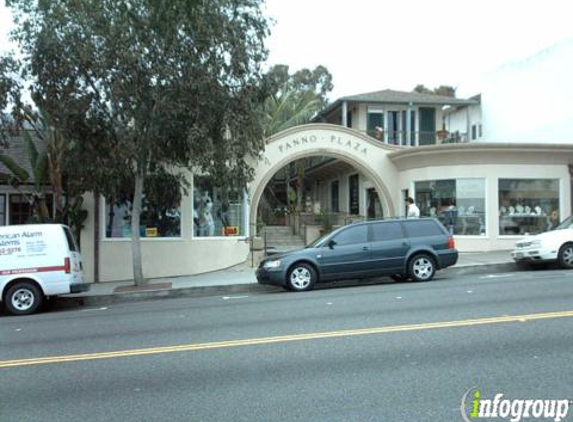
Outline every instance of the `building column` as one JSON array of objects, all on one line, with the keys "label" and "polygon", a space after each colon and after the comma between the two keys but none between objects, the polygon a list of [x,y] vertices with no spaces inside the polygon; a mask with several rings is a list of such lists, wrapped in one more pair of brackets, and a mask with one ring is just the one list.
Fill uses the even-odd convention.
[{"label": "building column", "polygon": [[470,119],[469,106],[467,106],[466,109],[466,119],[467,131],[466,129],[467,137],[467,142],[471,142],[472,141],[471,134],[471,123]]},{"label": "building column", "polygon": [[343,101],[342,106],[342,126],[347,127],[348,127],[347,116],[348,110],[348,106],[346,101]]},{"label": "building column", "polygon": [[411,146],[411,117],[412,103],[410,102],[407,107],[406,123],[406,127],[404,132],[406,135],[405,145],[410,146]]},{"label": "building column", "polygon": [[389,136],[389,128],[388,121],[389,123],[388,116],[388,110],[384,109],[383,116],[383,140],[385,144],[388,144]]}]

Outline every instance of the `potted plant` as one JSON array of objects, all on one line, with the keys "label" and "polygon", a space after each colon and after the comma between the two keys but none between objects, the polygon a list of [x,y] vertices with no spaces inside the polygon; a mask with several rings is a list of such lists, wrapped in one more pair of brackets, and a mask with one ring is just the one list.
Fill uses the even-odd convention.
[{"label": "potted plant", "polygon": [[322,236],[330,232],[333,228],[333,214],[325,211],[321,210],[319,217],[319,220],[321,224],[320,235]]},{"label": "potted plant", "polygon": [[288,208],[285,206],[280,206],[276,208],[275,208],[274,212],[276,220],[276,224],[279,225],[286,225],[286,216],[288,213]]}]

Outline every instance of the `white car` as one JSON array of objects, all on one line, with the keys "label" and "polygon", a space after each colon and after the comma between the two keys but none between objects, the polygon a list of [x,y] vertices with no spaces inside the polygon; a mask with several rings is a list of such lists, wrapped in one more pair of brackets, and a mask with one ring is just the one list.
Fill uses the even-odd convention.
[{"label": "white car", "polygon": [[564,268],[573,268],[573,216],[566,219],[554,229],[534,236],[530,236],[517,242],[515,250],[511,253],[514,260],[518,263],[542,263],[557,262]]}]

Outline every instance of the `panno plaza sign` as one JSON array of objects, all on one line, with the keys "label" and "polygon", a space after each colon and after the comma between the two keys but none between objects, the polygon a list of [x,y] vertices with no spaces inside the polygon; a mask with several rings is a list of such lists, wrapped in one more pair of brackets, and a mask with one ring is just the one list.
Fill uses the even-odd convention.
[{"label": "panno plaza sign", "polygon": [[295,138],[288,139],[277,145],[278,150],[283,156],[297,149],[302,149],[306,146],[310,146],[322,148],[330,148],[334,147],[338,149],[342,148],[350,151],[357,152],[365,156],[367,155],[367,147],[361,142],[357,140],[338,135],[321,135],[311,134],[305,136],[301,135]]}]

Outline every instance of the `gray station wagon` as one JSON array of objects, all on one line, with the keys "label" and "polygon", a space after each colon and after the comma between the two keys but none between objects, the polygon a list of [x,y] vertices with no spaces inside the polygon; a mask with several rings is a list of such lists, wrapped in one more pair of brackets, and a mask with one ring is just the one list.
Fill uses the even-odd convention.
[{"label": "gray station wagon", "polygon": [[317,240],[306,248],[268,257],[261,262],[256,272],[258,283],[281,286],[288,290],[297,291],[307,291],[312,289],[316,283],[335,280],[369,278],[387,275],[396,280],[430,281],[437,270],[451,266],[457,262],[458,256],[453,237],[438,220],[430,218],[418,219],[393,219],[356,223],[342,227]]}]

